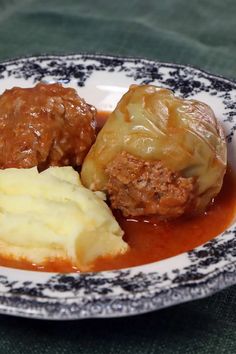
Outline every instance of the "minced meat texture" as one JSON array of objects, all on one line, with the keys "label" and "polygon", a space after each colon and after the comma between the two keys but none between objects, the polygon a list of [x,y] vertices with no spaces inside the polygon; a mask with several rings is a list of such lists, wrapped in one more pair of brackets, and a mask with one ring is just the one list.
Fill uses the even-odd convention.
[{"label": "minced meat texture", "polygon": [[84,158],[96,138],[95,133],[95,120],[96,110],[79,97],[74,89],[69,88],[65,88],[59,84],[45,84],[41,83],[32,88],[20,88],[16,87],[5,91],[0,97],[0,168],[29,168],[35,166],[42,170],[50,166],[63,166],[70,165],[77,167],[81,165]]},{"label": "minced meat texture", "polygon": [[121,210],[124,216],[136,216],[156,214],[165,218],[171,218],[178,217],[190,211],[194,205],[196,192],[196,186],[194,178],[185,178],[165,167],[161,161],[146,161],[136,157],[126,152],[122,152],[107,166],[106,173],[108,177],[107,190],[112,208]]}]

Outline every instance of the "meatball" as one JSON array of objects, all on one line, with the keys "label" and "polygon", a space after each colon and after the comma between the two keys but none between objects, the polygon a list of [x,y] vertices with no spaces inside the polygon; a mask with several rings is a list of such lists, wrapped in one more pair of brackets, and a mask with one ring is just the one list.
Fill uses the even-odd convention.
[{"label": "meatball", "polygon": [[170,171],[161,161],[147,161],[136,157],[126,152],[122,152],[107,166],[106,171],[108,177],[107,190],[111,204],[114,209],[120,209],[124,216],[135,216],[156,214],[165,218],[170,218],[177,217],[192,210],[196,199],[196,185],[194,177],[187,178],[181,177],[179,173]]},{"label": "meatball", "polygon": [[41,83],[32,88],[20,88],[16,87],[5,91],[0,97],[0,168],[29,168],[37,165],[39,170],[45,169],[49,166],[63,166],[70,165],[77,167],[81,165],[84,158],[96,138],[95,133],[96,126],[95,121],[96,109],[92,106],[87,104],[84,100],[79,97],[74,89],[70,88],[65,88],[59,84],[45,84]]}]

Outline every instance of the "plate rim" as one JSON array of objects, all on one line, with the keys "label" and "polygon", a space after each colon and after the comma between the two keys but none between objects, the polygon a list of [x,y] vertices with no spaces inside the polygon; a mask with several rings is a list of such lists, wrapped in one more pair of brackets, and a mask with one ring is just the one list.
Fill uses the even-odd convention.
[{"label": "plate rim", "polygon": [[[171,287],[167,290],[174,293],[177,288],[178,290],[178,296],[176,299],[164,304],[162,302],[157,306],[152,306],[150,303],[154,297],[166,296],[166,289],[162,289],[158,292],[154,292],[154,294],[149,293],[150,296],[145,298],[146,304],[146,308],[140,310],[135,312],[131,311],[122,311],[106,313],[97,313],[97,311],[83,314],[82,315],[80,310],[71,312],[70,310],[71,306],[80,305],[80,301],[82,297],[60,298],[54,297],[44,298],[22,294],[22,295],[8,295],[0,292],[0,314],[16,316],[24,318],[29,318],[43,320],[61,321],[90,319],[99,318],[116,318],[140,315],[177,305],[186,303],[190,301],[195,301],[212,295],[221,290],[226,289],[236,283],[236,261],[234,261],[229,264],[227,264],[221,269],[216,269],[210,273],[207,274],[204,278],[197,281],[187,282],[180,284],[171,285]],[[61,307],[65,311],[63,315],[55,313],[52,314],[50,311],[45,313],[45,308],[56,305]],[[93,306],[99,305],[102,301],[107,302],[106,298],[101,299],[101,296],[93,299],[94,303]],[[29,306],[32,311],[22,311],[22,303],[24,306]],[[128,296],[121,299],[124,301],[132,301]],[[116,296],[112,296],[107,300],[111,301],[116,300]],[[186,292],[189,292],[191,298],[186,298]],[[195,294],[194,289],[197,285],[198,290]],[[92,273],[83,273],[82,276],[85,276]],[[68,299],[70,301],[75,300],[73,303],[67,303]],[[224,282],[222,288],[220,280]],[[37,312],[34,312],[34,308],[37,308]],[[4,302],[9,304],[4,306]],[[200,293],[199,289],[204,291]],[[65,300],[65,304],[61,302]]]},{"label": "plate rim", "polygon": [[64,58],[72,56],[78,56],[84,57],[88,59],[104,58],[113,59],[120,59],[129,61],[133,62],[133,61],[137,60],[154,64],[159,64],[168,67],[174,66],[180,68],[185,68],[187,67],[205,74],[209,77],[218,79],[223,80],[232,84],[236,86],[236,78],[232,78],[219,74],[215,74],[196,65],[189,64],[187,63],[181,64],[169,61],[161,61],[146,57],[139,57],[126,55],[104,54],[100,52],[96,52],[92,53],[84,51],[86,52],[81,52],[61,53],[53,52],[49,54],[45,52],[38,54],[29,54],[21,56],[18,56],[11,58],[0,59],[0,65],[13,63],[20,60],[27,59],[50,58],[54,58],[59,57]]}]

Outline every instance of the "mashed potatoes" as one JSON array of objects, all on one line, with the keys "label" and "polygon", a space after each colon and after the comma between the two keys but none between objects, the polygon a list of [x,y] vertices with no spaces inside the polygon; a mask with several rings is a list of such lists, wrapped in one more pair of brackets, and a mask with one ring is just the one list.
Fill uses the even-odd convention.
[{"label": "mashed potatoes", "polygon": [[46,261],[58,258],[70,261],[81,270],[88,270],[92,262],[100,256],[123,254],[127,251],[128,246],[122,239],[123,232],[114,218],[110,210],[103,200],[103,193],[94,193],[82,186],[77,172],[70,167],[52,167],[39,174],[36,168],[26,169],[6,169],[0,171],[0,256],[11,257],[15,259],[24,259],[37,264],[42,264]]}]

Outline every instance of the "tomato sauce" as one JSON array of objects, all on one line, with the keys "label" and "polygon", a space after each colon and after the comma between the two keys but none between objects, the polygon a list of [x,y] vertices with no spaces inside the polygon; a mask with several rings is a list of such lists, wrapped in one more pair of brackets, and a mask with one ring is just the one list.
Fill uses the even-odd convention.
[{"label": "tomato sauce", "polygon": [[236,176],[234,176],[230,168],[228,168],[221,191],[213,203],[204,214],[189,218],[184,217],[170,221],[160,221],[156,216],[131,218],[124,218],[120,213],[116,212],[114,214],[125,234],[124,240],[128,242],[130,249],[125,255],[116,257],[112,259],[98,259],[94,265],[93,270],[98,271],[112,269],[117,269],[145,264],[171,257],[190,250],[210,240],[222,232],[232,223],[236,213]]},{"label": "tomato sauce", "polygon": [[[236,215],[236,178],[229,166],[224,179],[222,190],[204,214],[189,218],[183,217],[175,220],[167,221],[161,220],[154,216],[125,218],[118,212],[114,210],[114,215],[125,233],[124,239],[130,245],[130,250],[124,255],[111,258],[108,257],[97,259],[92,268],[92,271],[96,271],[125,268],[150,263],[174,256],[192,249],[210,240],[222,232],[231,224]],[[56,260],[48,262],[41,266],[35,264],[31,264],[24,260],[18,261],[0,258],[0,265],[17,268],[32,270],[56,272],[73,272],[78,271],[68,260]],[[98,125],[100,128],[104,123],[107,116],[106,112],[100,112],[99,116]]]}]

